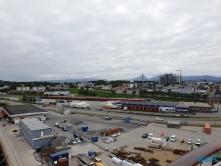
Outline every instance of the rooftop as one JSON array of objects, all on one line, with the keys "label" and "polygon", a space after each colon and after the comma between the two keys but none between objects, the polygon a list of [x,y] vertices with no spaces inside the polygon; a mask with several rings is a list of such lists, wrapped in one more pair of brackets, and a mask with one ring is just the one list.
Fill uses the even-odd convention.
[{"label": "rooftop", "polygon": [[45,110],[30,104],[27,105],[17,105],[7,106],[3,106],[2,108],[8,115],[8,116],[12,117],[25,115],[29,115],[44,114],[49,112]]},{"label": "rooftop", "polygon": [[201,107],[207,107],[211,108],[212,107],[208,104],[206,103],[202,103],[188,102],[184,102],[184,104],[190,107],[190,106]]},{"label": "rooftop", "polygon": [[35,118],[30,118],[26,119],[22,119],[21,122],[23,122],[31,131],[42,130],[46,129],[50,129],[51,127],[48,126],[42,122]]}]

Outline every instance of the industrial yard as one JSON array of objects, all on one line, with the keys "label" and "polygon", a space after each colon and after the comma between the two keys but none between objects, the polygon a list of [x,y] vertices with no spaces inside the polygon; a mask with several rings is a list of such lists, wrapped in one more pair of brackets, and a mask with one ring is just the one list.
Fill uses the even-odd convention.
[{"label": "industrial yard", "polygon": [[[191,145],[187,145],[186,141],[190,138],[193,140],[193,148],[199,148],[194,145],[194,141],[199,137],[203,143],[203,141],[210,142],[216,140],[220,135],[220,128],[212,129],[212,134],[205,134],[202,127],[194,127],[182,126],[179,128],[169,128],[164,124],[160,124],[150,123],[146,125],[137,121],[137,123],[126,123],[124,118],[119,119],[102,116],[96,116],[80,114],[62,114],[55,111],[49,111],[48,116],[51,118],[45,121],[46,125],[51,126],[52,133],[58,137],[62,136],[66,137],[66,142],[70,141],[73,137],[73,133],[78,133],[83,137],[87,138],[87,142],[83,142],[72,145],[71,149],[67,149],[69,156],[69,165],[77,165],[75,158],[76,156],[84,158],[86,156],[78,156],[83,154],[88,155],[88,151],[98,151],[102,153],[97,157],[103,165],[115,165],[119,161],[113,162],[113,156],[114,156],[120,159],[125,159],[140,163],[143,165],[165,165],[179,157],[183,154],[191,150]],[[36,155],[34,158],[33,152],[35,151],[21,135],[19,135],[19,125],[11,124],[7,123],[4,118],[0,123],[2,125],[6,123],[6,127],[1,127],[1,140],[4,144],[9,160],[16,165],[40,165],[40,162],[36,161]],[[165,146],[158,150],[158,146],[153,146],[150,139],[142,138],[142,133],[153,133],[154,137],[162,138],[162,131],[166,137],[167,136],[176,135],[176,141],[174,142],[167,141]],[[110,131],[117,128],[121,128],[122,130],[110,135],[102,136],[105,131]],[[60,123],[68,127],[68,131],[64,131],[53,125],[57,122]],[[96,142],[91,142],[91,137],[95,136],[99,138]],[[82,131],[82,126],[88,126],[88,131]],[[11,132],[12,128],[18,130],[17,132]],[[180,153],[174,151],[174,149],[178,149]]]}]

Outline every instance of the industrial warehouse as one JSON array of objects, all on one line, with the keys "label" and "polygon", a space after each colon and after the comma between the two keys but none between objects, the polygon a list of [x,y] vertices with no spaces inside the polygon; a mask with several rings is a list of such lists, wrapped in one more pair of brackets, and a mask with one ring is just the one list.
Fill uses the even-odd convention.
[{"label": "industrial warehouse", "polygon": [[20,121],[20,119],[29,118],[39,118],[44,116],[44,115],[48,113],[49,112],[45,110],[30,104],[26,105],[19,105],[3,106],[1,109],[1,114],[3,117],[7,117],[8,121],[8,122],[13,123],[19,123]]}]

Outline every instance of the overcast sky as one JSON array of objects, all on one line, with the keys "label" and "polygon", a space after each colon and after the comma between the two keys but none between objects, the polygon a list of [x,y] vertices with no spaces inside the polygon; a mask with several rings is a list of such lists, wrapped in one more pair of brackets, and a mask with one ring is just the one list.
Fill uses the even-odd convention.
[{"label": "overcast sky", "polygon": [[160,1],[152,0],[61,0],[0,0],[0,80],[17,81],[34,81],[60,79],[89,78],[96,78],[112,80],[121,79],[129,79],[139,76],[143,73],[148,78],[162,74],[169,73],[179,74],[176,70],[181,69],[183,76],[192,75],[206,75],[221,76],[221,0],[164,0]]}]

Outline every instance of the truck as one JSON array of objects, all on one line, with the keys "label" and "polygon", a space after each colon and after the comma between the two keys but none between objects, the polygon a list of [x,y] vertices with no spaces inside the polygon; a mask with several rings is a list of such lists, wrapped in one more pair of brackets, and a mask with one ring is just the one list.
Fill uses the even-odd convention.
[{"label": "truck", "polygon": [[152,145],[161,146],[166,146],[166,140],[164,138],[160,138],[152,137],[151,139],[151,143]]},{"label": "truck", "polygon": [[90,109],[90,104],[85,103],[87,102],[76,101],[72,101],[74,102],[70,102],[69,105],[70,107],[79,108],[86,109]]},{"label": "truck", "polygon": [[174,113],[175,111],[175,107],[159,107],[159,112],[164,113],[171,113],[169,112]]}]

